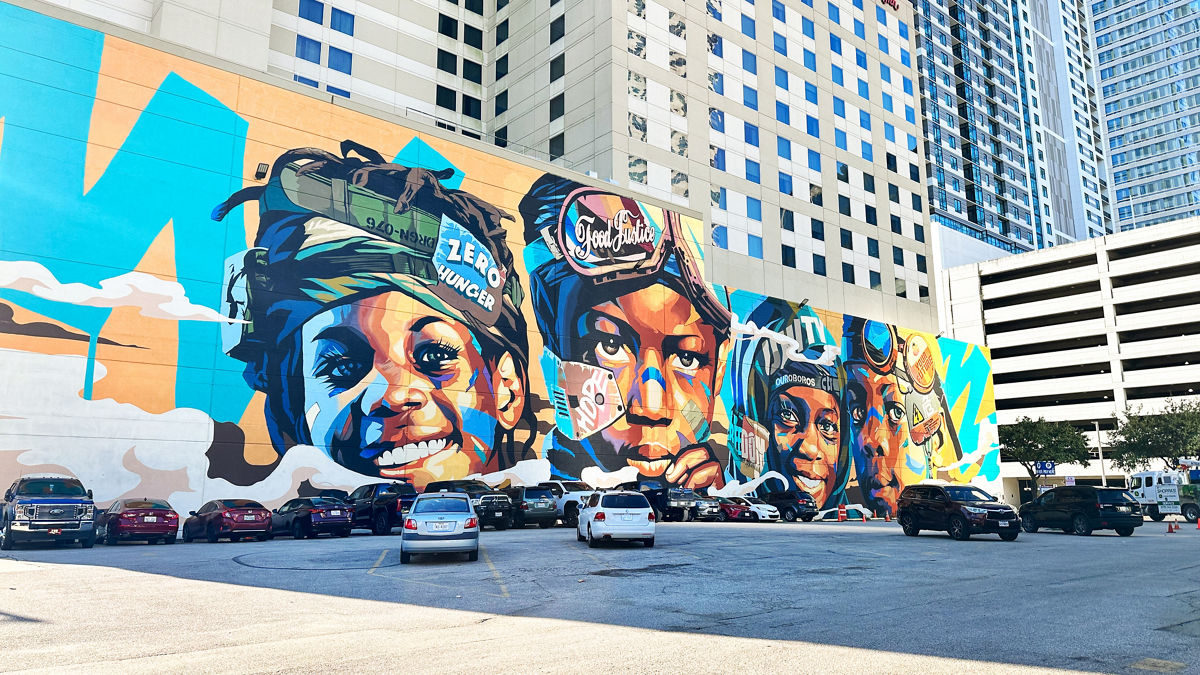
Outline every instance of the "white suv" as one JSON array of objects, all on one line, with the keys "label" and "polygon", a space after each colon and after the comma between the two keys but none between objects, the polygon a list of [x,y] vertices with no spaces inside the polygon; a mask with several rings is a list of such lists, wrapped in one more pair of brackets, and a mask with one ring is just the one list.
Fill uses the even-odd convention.
[{"label": "white suv", "polygon": [[655,515],[646,498],[638,492],[626,491],[594,493],[588,498],[579,514],[577,529],[577,540],[588,542],[589,547],[596,547],[601,540],[641,540],[646,548],[654,546],[655,526]]}]

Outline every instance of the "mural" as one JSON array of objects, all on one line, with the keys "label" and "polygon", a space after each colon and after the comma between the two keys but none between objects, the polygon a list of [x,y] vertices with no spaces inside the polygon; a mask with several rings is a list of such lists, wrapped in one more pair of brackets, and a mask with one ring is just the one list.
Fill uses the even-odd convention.
[{"label": "mural", "polygon": [[[711,283],[704,270],[704,223],[626,194],[583,184],[257,82],[0,3],[0,292],[0,479],[34,471],[65,471],[84,479],[100,501],[144,495],[164,496],[184,511],[213,498],[246,497],[274,505],[302,491],[402,478],[421,487],[432,480],[478,476],[494,484],[568,478],[603,487],[639,477],[726,494],[789,488],[811,493],[823,508],[856,503],[880,514],[892,511],[904,485],[931,478],[960,482],[998,474],[994,400],[987,351],[976,346]],[[54,61],[36,56],[44,44],[63,45]],[[260,162],[270,167],[264,180],[252,179]]]}]

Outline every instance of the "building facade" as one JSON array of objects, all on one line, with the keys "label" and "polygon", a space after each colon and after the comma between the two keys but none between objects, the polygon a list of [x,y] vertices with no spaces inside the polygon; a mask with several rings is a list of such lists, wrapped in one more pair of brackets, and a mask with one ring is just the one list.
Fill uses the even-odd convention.
[{"label": "building facade", "polygon": [[[948,270],[943,276],[943,325],[947,335],[988,345],[992,354],[999,425],[1010,424],[1024,416],[1071,422],[1102,448],[1116,416],[1130,406],[1152,413],[1167,399],[1200,396],[1200,321],[1200,219],[1189,219]],[[1098,484],[1104,477],[1121,485],[1122,475],[1106,463],[1094,462],[1088,467],[1062,467],[1059,473]],[[1003,493],[1014,498],[1025,472],[1018,464],[1001,461]]]},{"label": "building facade", "polygon": [[195,0],[52,0],[61,5],[222,58],[243,30],[255,34],[255,41],[236,45],[235,62],[340,98],[452,130],[700,212],[710,228],[705,240],[716,275],[732,284],[932,330],[936,322],[932,243],[925,197],[912,6],[906,3],[860,0],[747,1],[713,0],[703,4],[681,0],[274,0],[269,11],[260,3],[214,3]]},{"label": "building facade", "polygon": [[1096,60],[1114,182],[1116,212],[1120,231],[1200,215],[1200,175],[1195,168],[1200,161],[1196,126],[1200,121],[1196,108],[1200,98],[1200,7],[1184,0],[1168,2],[1102,0],[1091,4]]}]

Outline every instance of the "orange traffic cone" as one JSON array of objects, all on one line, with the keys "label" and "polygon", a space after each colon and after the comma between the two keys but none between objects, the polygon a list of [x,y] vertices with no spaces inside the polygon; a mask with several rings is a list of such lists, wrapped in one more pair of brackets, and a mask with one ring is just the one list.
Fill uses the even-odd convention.
[{"label": "orange traffic cone", "polygon": [[889,512],[885,512],[884,521],[887,522],[891,522],[890,515],[890,510]]},{"label": "orange traffic cone", "polygon": [[862,522],[867,522],[866,515],[865,517],[865,512],[862,512]]},{"label": "orange traffic cone", "polygon": [[1174,528],[1174,524],[1172,521],[1168,521],[1167,526],[1167,533],[1172,533],[1176,530],[1172,529]]},{"label": "orange traffic cone", "polygon": [[1200,530],[1200,519],[1198,519],[1197,522],[1197,530]]}]

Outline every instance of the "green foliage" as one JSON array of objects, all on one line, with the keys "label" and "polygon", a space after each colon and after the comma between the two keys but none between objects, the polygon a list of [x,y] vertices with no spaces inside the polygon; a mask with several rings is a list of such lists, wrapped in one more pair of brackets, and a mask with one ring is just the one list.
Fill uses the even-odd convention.
[{"label": "green foliage", "polygon": [[1037,462],[1050,461],[1060,464],[1076,463],[1087,467],[1090,458],[1088,441],[1082,433],[1068,422],[1050,422],[1041,417],[1036,421],[1024,416],[1014,424],[1001,426],[999,432],[1002,455],[1008,460],[1017,462],[1026,470],[1034,484],[1034,492],[1036,496],[1040,477],[1036,475],[1035,466]]},{"label": "green foliage", "polygon": [[1174,468],[1179,459],[1200,456],[1200,401],[1182,401],[1169,399],[1158,414],[1143,414],[1140,408],[1128,407],[1111,435],[1112,447],[1108,455],[1115,465],[1125,470],[1136,470],[1149,468],[1154,460],[1162,461],[1166,468]]}]

